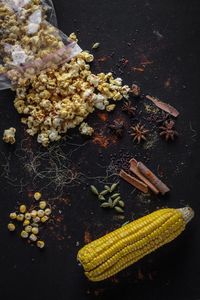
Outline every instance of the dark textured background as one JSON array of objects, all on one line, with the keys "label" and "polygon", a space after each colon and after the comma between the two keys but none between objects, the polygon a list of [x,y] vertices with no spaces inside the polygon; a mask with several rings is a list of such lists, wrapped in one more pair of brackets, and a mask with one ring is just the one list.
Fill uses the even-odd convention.
[{"label": "dark textured background", "polygon": [[[7,300],[16,298],[33,300],[48,299],[112,299],[193,300],[200,300],[200,288],[199,191],[200,176],[199,161],[199,132],[200,126],[199,113],[200,109],[199,90],[199,56],[200,6],[198,0],[166,0],[160,1],[130,0],[102,1],[96,0],[75,0],[71,1],[57,0],[55,4],[59,26],[67,34],[73,31],[78,32],[80,46],[84,49],[90,49],[93,42],[100,42],[101,46],[95,53],[96,60],[93,65],[94,72],[113,70],[117,76],[121,76],[128,85],[136,81],[142,88],[144,93],[150,93],[174,105],[181,113],[176,125],[181,137],[173,144],[167,144],[160,139],[149,149],[133,145],[127,132],[119,142],[104,149],[89,141],[78,150],[72,144],[84,144],[85,138],[79,137],[76,130],[71,132],[71,139],[62,142],[60,148],[67,156],[71,150],[70,162],[89,177],[104,176],[107,169],[99,166],[108,165],[111,160],[121,159],[124,152],[127,157],[134,156],[143,160],[155,171],[159,164],[162,168],[165,180],[172,189],[170,196],[166,198],[149,197],[150,201],[146,201],[136,192],[132,193],[133,189],[124,182],[120,182],[120,190],[126,203],[125,220],[116,220],[113,213],[102,211],[92,195],[88,192],[87,183],[85,179],[76,187],[65,187],[57,192],[54,182],[48,186],[49,180],[36,180],[27,165],[33,161],[32,153],[45,152],[35,141],[27,136],[12,103],[14,96],[10,91],[1,92],[0,111],[0,131],[2,135],[4,129],[13,126],[17,128],[17,144],[11,147],[0,142],[0,157],[1,161],[0,178],[0,298]],[[92,238],[98,237],[106,232],[119,226],[125,221],[136,218],[161,206],[178,207],[186,204],[192,205],[196,213],[196,217],[185,232],[174,242],[139,262],[111,280],[99,283],[91,283],[85,278],[81,269],[76,262],[76,255],[79,247],[83,245],[85,232],[89,232]],[[9,212],[16,208],[16,202],[31,203],[31,193],[37,189],[42,189],[44,198],[62,198],[53,201],[55,225],[49,226],[45,232],[46,250],[41,252],[8,233],[6,227]],[[101,122],[95,114],[89,118],[89,123],[93,125],[97,131],[106,132],[106,124]],[[134,72],[132,67],[140,67],[144,59],[154,62],[145,68],[143,72]],[[52,159],[47,153],[47,162],[41,161],[41,170],[45,169]],[[120,104],[118,110],[110,117],[108,122],[120,115]],[[123,115],[127,129],[133,122]],[[155,126],[147,121],[146,126],[155,132]],[[112,55],[111,59],[102,62],[97,59]],[[121,61],[123,57],[129,61],[125,68]],[[69,161],[64,160],[60,163],[68,167]],[[145,113],[141,113],[139,119],[144,120]],[[87,179],[89,184],[96,182],[95,180]],[[19,141],[24,139],[23,150]],[[142,109],[143,105],[140,101],[137,106]]]}]

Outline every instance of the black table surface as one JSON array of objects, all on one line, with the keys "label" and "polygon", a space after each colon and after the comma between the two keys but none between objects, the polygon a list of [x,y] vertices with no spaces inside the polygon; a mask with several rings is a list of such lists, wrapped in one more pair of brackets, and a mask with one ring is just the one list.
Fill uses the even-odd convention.
[{"label": "black table surface", "polygon": [[[70,131],[66,139],[47,150],[38,145],[34,138],[28,137],[13,106],[14,94],[10,91],[1,91],[0,112],[0,131],[2,136],[4,129],[13,126],[17,128],[17,142],[13,147],[0,142],[0,273],[0,297],[5,300],[18,298],[31,300],[50,299],[105,299],[200,300],[200,254],[199,187],[200,180],[199,155],[200,104],[199,91],[199,54],[200,6],[198,0],[120,0],[110,1],[75,0],[71,1],[57,0],[55,4],[59,28],[68,34],[74,31],[78,34],[80,47],[89,50],[94,42],[100,42],[100,48],[93,51],[95,58],[92,69],[95,73],[112,71],[130,86],[134,81],[141,86],[144,94],[149,93],[175,106],[181,112],[176,124],[180,137],[173,143],[167,143],[158,137],[155,124],[147,120],[149,101],[131,99],[138,106],[139,118],[152,132],[153,145],[134,145],[130,138],[129,129],[133,121],[121,112],[121,103],[114,113],[110,115],[107,123],[101,121],[97,112],[88,118],[88,122],[94,127],[96,132],[103,132],[107,135],[107,124],[119,117],[124,119],[126,129],[122,139],[103,148],[80,136],[77,130]],[[90,282],[85,278],[82,270],[76,261],[77,250],[88,240],[98,237],[130,220],[137,218],[160,207],[179,207],[189,205],[194,208],[196,214],[194,219],[183,234],[171,243],[109,280],[97,283]],[[118,219],[114,213],[102,210],[87,186],[94,183],[101,187],[100,182],[107,172],[112,176],[112,164],[126,162],[131,156],[142,160],[155,171],[162,170],[164,179],[171,188],[169,197],[144,197],[124,182],[120,181],[120,191],[126,203],[125,216],[124,220]],[[43,196],[53,207],[54,222],[47,225],[43,232],[47,247],[43,252],[23,241],[16,234],[10,234],[7,229],[8,215],[20,203],[31,204],[33,191],[42,190]],[[71,185],[66,181],[70,167],[82,174]],[[112,182],[116,179],[110,175],[107,182]]]}]

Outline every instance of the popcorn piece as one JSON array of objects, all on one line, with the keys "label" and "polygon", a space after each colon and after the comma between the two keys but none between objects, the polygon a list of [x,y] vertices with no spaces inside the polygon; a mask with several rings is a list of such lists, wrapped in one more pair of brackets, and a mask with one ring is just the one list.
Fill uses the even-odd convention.
[{"label": "popcorn piece", "polygon": [[86,122],[84,122],[80,125],[79,130],[82,135],[86,135],[91,136],[93,134],[94,130],[93,128],[89,126]]},{"label": "popcorn piece", "polygon": [[11,128],[4,130],[3,141],[6,143],[14,144],[16,142],[15,137],[16,129],[12,127]]}]

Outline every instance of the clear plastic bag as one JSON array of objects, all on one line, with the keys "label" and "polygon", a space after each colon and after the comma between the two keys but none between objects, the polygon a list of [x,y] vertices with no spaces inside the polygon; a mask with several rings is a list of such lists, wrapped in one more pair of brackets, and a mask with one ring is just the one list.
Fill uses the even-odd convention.
[{"label": "clear plastic bag", "polygon": [[0,0],[0,54],[2,61],[0,68],[0,90],[17,86],[19,79],[24,78],[28,78],[46,68],[56,65],[62,64],[81,52],[81,48],[77,44],[77,43],[71,40],[62,32],[57,27],[57,21],[54,7],[51,0]]}]

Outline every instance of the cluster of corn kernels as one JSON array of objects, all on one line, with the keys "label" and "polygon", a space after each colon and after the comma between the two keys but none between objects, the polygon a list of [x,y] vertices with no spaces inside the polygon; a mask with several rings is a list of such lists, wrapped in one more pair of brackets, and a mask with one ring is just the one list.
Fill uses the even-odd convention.
[{"label": "cluster of corn kernels", "polygon": [[13,232],[16,228],[14,221],[18,222],[22,225],[22,229],[20,234],[21,238],[26,239],[28,239],[33,242],[36,242],[36,245],[40,248],[44,248],[45,244],[45,242],[44,241],[39,239],[38,235],[40,230],[40,225],[46,223],[49,219],[52,211],[51,210],[49,206],[48,208],[46,201],[42,200],[41,199],[41,195],[38,191],[34,195],[34,199],[41,202],[39,202],[38,209],[35,208],[31,210],[28,210],[25,204],[20,205],[19,210],[19,212],[14,212],[10,213],[10,222],[8,225],[8,230]]}]

